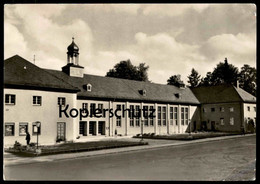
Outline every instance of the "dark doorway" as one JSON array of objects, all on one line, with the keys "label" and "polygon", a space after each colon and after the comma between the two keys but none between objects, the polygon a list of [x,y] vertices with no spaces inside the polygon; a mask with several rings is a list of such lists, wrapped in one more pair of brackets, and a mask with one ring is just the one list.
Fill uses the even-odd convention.
[{"label": "dark doorway", "polygon": [[215,128],[215,121],[211,121],[211,130],[213,131],[217,130]]},{"label": "dark doorway", "polygon": [[82,136],[87,136],[87,121],[80,121],[79,124],[79,134],[84,135]]},{"label": "dark doorway", "polygon": [[193,124],[193,131],[196,131],[196,121],[194,121]]},{"label": "dark doorway", "polygon": [[89,134],[94,135],[96,135],[96,121],[90,121],[89,124]]},{"label": "dark doorway", "polygon": [[98,133],[102,135],[105,135],[105,121],[99,121],[98,124]]}]

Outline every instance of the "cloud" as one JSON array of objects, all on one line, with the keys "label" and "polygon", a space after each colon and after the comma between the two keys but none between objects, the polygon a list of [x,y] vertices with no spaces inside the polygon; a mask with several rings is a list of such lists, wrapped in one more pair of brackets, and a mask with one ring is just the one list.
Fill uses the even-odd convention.
[{"label": "cloud", "polygon": [[85,6],[82,6],[87,10],[93,10],[93,9],[99,12],[99,13],[102,12],[118,13],[123,13],[132,15],[136,15],[137,14],[139,9],[142,5],[140,4],[89,4]]},{"label": "cloud", "polygon": [[[162,4],[126,4],[114,4],[104,5],[98,4],[92,5],[88,4],[84,6],[78,5],[5,5],[4,14],[4,50],[5,58],[18,54],[31,61],[36,54],[36,65],[41,67],[60,70],[67,62],[66,54],[68,46],[71,42],[71,37],[75,36],[75,41],[80,49],[80,65],[85,66],[85,73],[104,76],[108,70],[120,61],[130,59],[135,66],[142,62],[150,66],[148,72],[149,80],[158,83],[165,83],[171,75],[180,74],[185,82],[193,67],[204,77],[207,71],[212,71],[218,62],[227,57],[229,62],[239,67],[246,63],[252,66],[256,65],[256,48],[255,17],[250,14],[255,9],[249,6],[243,7],[244,12],[237,10],[238,6],[225,7],[202,4]],[[243,16],[237,16],[242,12]],[[151,21],[150,15],[154,15]],[[105,20],[103,15],[107,15]]]},{"label": "cloud", "polygon": [[11,24],[7,22],[4,22],[4,58],[8,58],[16,54],[21,55],[26,52],[27,46],[23,36],[16,27]]},{"label": "cloud", "polygon": [[226,57],[229,58],[229,61],[238,63],[240,66],[245,63],[252,65],[256,64],[256,39],[254,35],[252,36],[247,35],[242,33],[238,33],[237,35],[229,34],[223,34],[214,36],[210,38],[201,46],[200,51],[203,55],[204,55],[210,60],[214,60]]},{"label": "cloud", "polygon": [[208,8],[209,4],[154,4],[146,6],[143,10],[143,14],[145,15],[149,15],[166,16],[177,16],[182,15],[186,11],[192,9],[200,13],[207,8]]},{"label": "cloud", "polygon": [[[38,66],[55,69],[59,69],[62,67],[56,64],[63,62],[62,66],[66,64],[66,55],[67,47],[71,42],[71,37],[74,36],[77,43],[81,47],[82,55],[80,55],[83,65],[91,57],[93,37],[92,35],[92,31],[86,22],[85,22],[80,19],[75,19],[65,24],[59,24],[53,21],[53,16],[59,16],[66,7],[67,6],[37,5],[39,6],[27,5],[12,5],[12,7],[6,7],[5,12],[5,30],[12,30],[4,33],[6,38],[5,47],[5,55],[15,54],[19,53],[26,58],[33,58],[34,53],[40,62],[37,62]],[[13,20],[14,19],[20,20],[20,24],[16,24]],[[22,34],[17,30],[20,30],[24,33]],[[17,38],[15,43],[13,38]],[[59,58],[57,62],[53,61]],[[53,62],[47,62],[51,59]],[[20,44],[24,46],[18,47]]]}]

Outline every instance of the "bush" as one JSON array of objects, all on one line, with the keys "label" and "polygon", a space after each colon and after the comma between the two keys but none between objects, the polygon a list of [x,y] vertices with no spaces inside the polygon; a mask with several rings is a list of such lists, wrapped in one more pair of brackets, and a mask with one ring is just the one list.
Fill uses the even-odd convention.
[{"label": "bush", "polygon": [[32,142],[32,143],[29,144],[30,147],[34,147],[38,144]]},{"label": "bush", "polygon": [[64,141],[60,138],[55,141],[58,142]]},{"label": "bush", "polygon": [[21,147],[21,143],[20,143],[17,141],[15,141],[14,148],[17,147]]}]

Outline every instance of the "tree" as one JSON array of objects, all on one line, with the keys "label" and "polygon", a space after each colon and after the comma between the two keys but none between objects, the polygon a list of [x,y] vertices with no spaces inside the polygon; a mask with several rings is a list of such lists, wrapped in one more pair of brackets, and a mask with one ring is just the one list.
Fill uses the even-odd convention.
[{"label": "tree", "polygon": [[212,73],[211,72],[207,72],[206,76],[204,79],[203,76],[199,85],[200,86],[211,86],[212,84]]},{"label": "tree", "polygon": [[107,72],[106,77],[111,77],[127,79],[133,80],[144,81],[148,81],[148,76],[147,72],[149,68],[149,66],[145,66],[145,63],[140,63],[139,66],[136,66],[132,65],[131,61],[129,60],[125,61],[121,61],[114,66],[114,68],[109,70],[109,72]]},{"label": "tree", "polygon": [[185,86],[184,85],[184,84],[182,80],[181,79],[181,75],[174,75],[170,77],[167,81],[167,85],[173,85],[179,87]]},{"label": "tree", "polygon": [[199,84],[200,79],[201,75],[199,75],[197,71],[193,68],[192,67],[191,73],[188,77],[189,81],[188,79],[188,83],[189,83],[191,87],[197,87]]},{"label": "tree", "polygon": [[255,96],[256,96],[256,68],[252,67],[248,66],[250,65],[245,64],[242,68],[241,66],[241,70],[239,74],[239,87],[240,87],[249,93]]},{"label": "tree", "polygon": [[228,64],[227,58],[225,58],[224,63],[220,62],[217,66],[212,73],[212,75],[211,79],[212,85],[215,85],[224,83],[236,85],[237,80],[239,75],[238,68],[232,65],[233,64]]}]

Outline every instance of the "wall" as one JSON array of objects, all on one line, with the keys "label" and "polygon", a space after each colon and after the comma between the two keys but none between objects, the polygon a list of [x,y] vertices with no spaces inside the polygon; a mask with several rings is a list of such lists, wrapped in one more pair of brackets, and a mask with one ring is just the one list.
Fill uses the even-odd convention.
[{"label": "wall", "polygon": [[[220,131],[232,132],[236,132],[240,131],[242,121],[241,120],[241,114],[240,103],[222,103],[220,104],[203,104],[201,110],[202,118],[202,122],[205,121],[206,121],[207,130],[213,130],[212,121],[216,122],[215,123],[215,130]],[[230,118],[233,117],[234,119],[234,125],[231,125],[230,122]],[[221,124],[221,122],[220,118],[223,118],[224,120],[224,125]],[[231,113],[229,107],[233,107],[234,111],[232,112]],[[215,112],[211,112],[211,108],[215,108]],[[222,107],[224,108],[224,112],[221,112],[220,109]],[[203,109],[206,109],[206,112],[203,111]]]},{"label": "wall", "polygon": [[[28,123],[28,130],[31,136],[31,142],[36,142],[37,136],[32,134],[32,123],[37,121],[41,121],[41,135],[39,135],[39,144],[52,144],[56,142],[57,132],[57,122],[66,122],[66,139],[71,140],[75,139],[74,131],[76,119],[70,118],[66,118],[63,114],[63,118],[59,118],[59,106],[57,105],[58,97],[66,97],[66,103],[71,105],[69,107],[75,107],[76,103],[76,94],[44,91],[33,90],[11,89],[4,89],[4,94],[16,94],[16,101],[15,105],[8,105],[4,104],[4,123],[15,123],[15,136],[4,136],[4,146],[13,145],[16,140],[22,144],[26,144],[25,136],[19,136],[19,123],[24,122]],[[42,96],[42,105],[38,106],[33,104],[32,100],[34,96]]]}]

